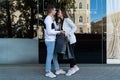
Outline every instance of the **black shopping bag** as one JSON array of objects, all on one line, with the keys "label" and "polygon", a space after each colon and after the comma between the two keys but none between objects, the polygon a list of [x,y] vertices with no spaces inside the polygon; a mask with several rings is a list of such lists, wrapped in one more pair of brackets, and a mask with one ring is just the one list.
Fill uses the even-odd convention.
[{"label": "black shopping bag", "polygon": [[66,53],[66,49],[67,37],[66,38],[64,34],[59,34],[57,35],[56,36],[55,49],[55,53],[65,54]]}]

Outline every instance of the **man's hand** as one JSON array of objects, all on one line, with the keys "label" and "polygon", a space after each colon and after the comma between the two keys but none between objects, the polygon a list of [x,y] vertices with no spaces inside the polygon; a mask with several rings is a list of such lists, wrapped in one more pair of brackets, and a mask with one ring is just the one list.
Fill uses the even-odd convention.
[{"label": "man's hand", "polygon": [[65,31],[61,30],[60,33],[61,34],[65,34]]}]

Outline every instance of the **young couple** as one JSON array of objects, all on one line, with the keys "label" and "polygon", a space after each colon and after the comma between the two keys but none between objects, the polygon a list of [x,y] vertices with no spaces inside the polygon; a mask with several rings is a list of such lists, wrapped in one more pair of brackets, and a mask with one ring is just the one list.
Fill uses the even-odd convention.
[{"label": "young couple", "polygon": [[[66,12],[65,8],[59,8],[58,11],[58,16],[61,20],[62,24],[61,23],[62,27],[62,30],[58,31],[55,29],[59,29],[59,27],[56,23],[54,19],[54,15],[56,14],[56,10],[55,6],[51,5],[48,5],[48,14],[44,21],[45,25],[45,30],[44,28],[45,34],[45,43],[47,47],[47,55],[46,59],[45,76],[52,78],[56,77],[56,75],[63,74],[67,75],[65,76],[70,76],[75,73],[79,70],[79,68],[76,64],[76,60],[75,59],[71,59],[69,60],[70,66],[70,68],[67,73],[62,69],[60,69],[58,62],[57,55],[58,54],[54,53],[55,43],[57,33],[58,34],[65,34],[65,35],[68,39],[70,42],[72,48],[74,51],[74,47],[76,42],[76,38],[74,34],[75,30],[76,32],[76,27],[72,20],[69,18]],[[53,62],[55,70],[55,75],[52,71],[51,73],[51,63],[53,59]],[[53,28],[52,24],[56,25]]]}]

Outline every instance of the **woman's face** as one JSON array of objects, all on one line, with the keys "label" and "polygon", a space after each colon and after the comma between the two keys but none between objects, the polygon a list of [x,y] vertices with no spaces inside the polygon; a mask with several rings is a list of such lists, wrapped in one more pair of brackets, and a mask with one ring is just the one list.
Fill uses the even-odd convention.
[{"label": "woman's face", "polygon": [[63,17],[62,12],[59,8],[58,15],[58,17],[62,18]]}]

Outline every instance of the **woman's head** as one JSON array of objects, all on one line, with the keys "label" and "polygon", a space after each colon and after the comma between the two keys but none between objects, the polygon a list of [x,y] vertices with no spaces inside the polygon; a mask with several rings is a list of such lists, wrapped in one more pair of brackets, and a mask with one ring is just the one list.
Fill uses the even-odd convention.
[{"label": "woman's head", "polygon": [[62,8],[59,8],[58,13],[58,17],[62,18],[65,19],[63,18],[68,18],[68,16],[65,8],[64,7],[60,7]]}]

